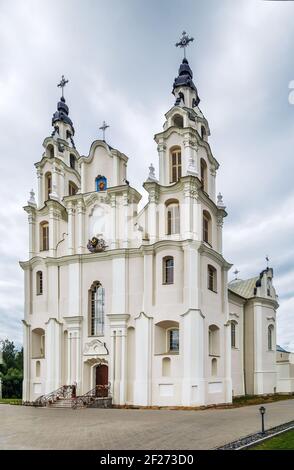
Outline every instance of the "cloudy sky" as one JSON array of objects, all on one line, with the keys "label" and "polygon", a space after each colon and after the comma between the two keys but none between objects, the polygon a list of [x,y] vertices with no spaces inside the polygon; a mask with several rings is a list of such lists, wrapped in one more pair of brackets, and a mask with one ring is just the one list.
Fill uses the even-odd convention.
[{"label": "cloudy sky", "polygon": [[76,131],[75,141],[80,154],[88,154],[91,142],[100,136],[99,127],[104,119],[111,125],[108,134],[109,143],[129,155],[128,180],[139,190],[147,174],[150,161],[158,168],[156,147],[152,136],[161,130],[164,113],[174,104],[171,89],[183,53],[173,46],[184,29],[195,38],[187,53],[201,100],[200,107],[209,121],[211,132],[210,142],[213,153],[221,165],[218,174],[218,188],[223,194],[229,215],[225,222],[224,235],[225,257],[239,269],[241,278],[256,276],[265,266],[265,256],[269,254],[275,275],[275,284],[279,295],[278,340],[281,345],[294,349],[294,103],[289,86],[294,78],[294,2],[250,0],[181,0],[106,0],[0,0],[0,169],[1,175],[0,198],[0,338],[8,337],[20,344],[22,340],[21,319],[23,315],[23,277],[17,261],[27,259],[28,236],[26,215],[22,209],[28,198],[29,189],[37,187],[33,164],[41,158],[43,139],[51,133],[51,118],[60,94],[56,85],[63,73],[70,81],[65,92]]}]

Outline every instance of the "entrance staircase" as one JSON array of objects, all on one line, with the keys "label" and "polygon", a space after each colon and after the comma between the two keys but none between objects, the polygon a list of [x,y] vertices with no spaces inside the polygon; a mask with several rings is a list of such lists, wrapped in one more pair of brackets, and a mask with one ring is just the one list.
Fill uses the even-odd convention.
[{"label": "entrance staircase", "polygon": [[39,396],[33,403],[26,403],[34,406],[39,407],[76,409],[83,408],[112,408],[112,398],[110,394],[110,384],[106,385],[98,385],[94,388],[85,394],[80,396],[76,396],[76,389],[75,385],[64,385],[58,389],[46,395]]}]

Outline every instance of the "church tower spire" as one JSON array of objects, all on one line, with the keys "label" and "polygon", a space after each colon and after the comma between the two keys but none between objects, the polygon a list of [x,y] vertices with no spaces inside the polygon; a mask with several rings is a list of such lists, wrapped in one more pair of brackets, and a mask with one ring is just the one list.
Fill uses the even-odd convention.
[{"label": "church tower spire", "polygon": [[62,95],[57,105],[57,111],[53,114],[52,121],[52,125],[54,129],[52,136],[56,136],[66,141],[73,147],[75,147],[74,143],[73,138],[75,132],[74,128],[73,123],[69,116],[69,109],[66,103],[64,95],[64,88],[68,82],[62,74],[61,80],[56,87],[60,87],[62,91]]}]

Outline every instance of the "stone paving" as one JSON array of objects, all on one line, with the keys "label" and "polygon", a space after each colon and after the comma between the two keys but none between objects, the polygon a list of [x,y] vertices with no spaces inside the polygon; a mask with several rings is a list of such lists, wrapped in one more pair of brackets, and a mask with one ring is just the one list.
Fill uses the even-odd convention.
[{"label": "stone paving", "polygon": [[[0,449],[101,449],[105,450],[126,449],[176,450],[187,449],[212,449],[242,437],[260,430],[260,422],[259,405],[232,409],[213,409],[200,411],[166,410],[97,409],[54,409],[26,407],[0,404]],[[294,419],[294,399],[267,404],[265,423],[267,428],[279,425]]]}]

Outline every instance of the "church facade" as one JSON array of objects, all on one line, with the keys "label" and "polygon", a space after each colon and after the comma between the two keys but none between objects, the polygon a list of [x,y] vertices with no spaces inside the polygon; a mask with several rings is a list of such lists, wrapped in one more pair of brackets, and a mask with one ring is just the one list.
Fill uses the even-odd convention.
[{"label": "church facade", "polygon": [[38,180],[38,196],[36,202],[33,191],[26,207],[29,226],[29,260],[20,263],[25,275],[24,366],[23,400],[29,402],[64,385],[76,384],[77,395],[83,395],[98,385],[108,385],[114,403],[118,405],[157,406],[195,406],[231,402],[233,395],[273,393],[277,391],[276,336],[276,311],[278,307],[271,268],[266,268],[255,278],[244,281],[237,279],[228,284],[228,272],[232,265],[222,255],[222,232],[224,219],[227,215],[221,195],[216,196],[216,176],[219,165],[209,145],[209,124],[198,106],[200,101],[188,61],[184,57],[173,85],[174,104],[166,114],[162,131],[155,135],[159,161],[159,176],[157,180],[152,164],[143,188],[148,192],[148,203],[140,209],[141,194],[127,181],[128,157],[102,140],[93,141],[88,156],[79,155],[74,143],[74,128],[63,93],[52,119],[53,132],[43,142],[44,152],[40,161],[35,164]]}]

